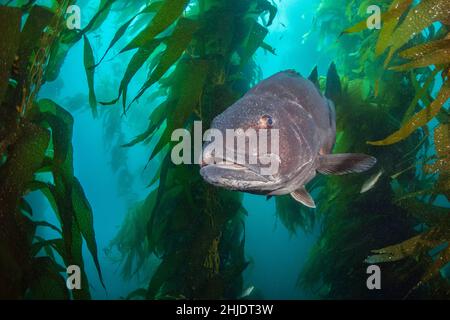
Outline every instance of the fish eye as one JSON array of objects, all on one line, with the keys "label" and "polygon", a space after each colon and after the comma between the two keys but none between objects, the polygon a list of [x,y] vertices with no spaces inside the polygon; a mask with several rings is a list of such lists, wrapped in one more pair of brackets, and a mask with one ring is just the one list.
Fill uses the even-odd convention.
[{"label": "fish eye", "polygon": [[271,128],[273,126],[274,122],[273,118],[269,115],[264,115],[260,118],[259,122],[260,126],[264,128]]}]

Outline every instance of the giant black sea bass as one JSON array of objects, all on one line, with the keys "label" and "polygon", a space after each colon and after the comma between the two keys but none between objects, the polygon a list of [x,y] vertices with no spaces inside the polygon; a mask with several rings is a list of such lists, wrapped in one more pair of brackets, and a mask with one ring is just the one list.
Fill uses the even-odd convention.
[{"label": "giant black sea bass", "polygon": [[[322,94],[315,84],[291,69],[276,74],[261,82],[240,99],[213,120],[211,127],[226,136],[226,130],[246,130],[251,129],[257,132],[278,129],[278,171],[265,176],[261,170],[263,165],[259,162],[253,164],[237,162],[235,158],[225,157],[214,151],[205,144],[203,148],[203,161],[200,172],[205,181],[211,184],[233,190],[270,196],[291,194],[294,199],[311,208],[315,207],[314,201],[304,186],[318,174],[339,175],[364,172],[376,164],[376,158],[363,154],[331,154],[336,140],[336,121],[334,103]],[[228,154],[226,148],[232,148],[233,154],[242,156],[247,160],[253,151],[248,142],[240,145],[227,142],[223,154]],[[270,138],[266,149],[271,152]]]}]

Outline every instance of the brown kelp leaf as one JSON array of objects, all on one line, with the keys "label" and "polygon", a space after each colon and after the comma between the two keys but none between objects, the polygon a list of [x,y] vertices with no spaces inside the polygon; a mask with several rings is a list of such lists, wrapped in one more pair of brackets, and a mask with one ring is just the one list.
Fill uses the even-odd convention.
[{"label": "brown kelp leaf", "polygon": [[450,64],[450,47],[448,48],[434,51],[411,62],[398,66],[390,67],[389,70],[400,71],[404,71],[417,68],[425,67],[433,65],[437,66],[441,65]]},{"label": "brown kelp leaf", "polygon": [[424,234],[419,234],[421,235],[416,236],[401,243],[383,248],[383,249],[372,250],[373,255],[369,256],[365,261],[366,263],[373,264],[398,261],[415,255],[422,251],[430,249],[439,245],[441,243],[438,241],[432,241],[425,239]]},{"label": "brown kelp leaf", "polygon": [[435,22],[448,17],[450,14],[450,1],[446,0],[423,0],[414,7],[410,9],[405,19],[399,27],[393,32],[391,39],[391,46],[388,57],[385,62],[385,66],[387,66],[392,58],[393,54],[413,37],[430,25]]},{"label": "brown kelp leaf", "polygon": [[94,67],[95,63],[93,51],[91,45],[87,36],[84,36],[84,65],[88,83],[89,91],[89,103],[93,114],[95,118],[98,115],[97,110],[97,103],[94,86]]},{"label": "brown kelp leaf", "polygon": [[450,39],[439,39],[441,40],[430,41],[413,47],[400,52],[399,55],[400,57],[411,60],[420,58],[425,56],[438,50],[446,49],[450,49]]},{"label": "brown kelp leaf", "polygon": [[437,256],[434,262],[428,269],[423,276],[419,285],[427,282],[438,275],[439,275],[440,271],[450,260],[450,247],[448,244],[447,247],[440,252]]},{"label": "brown kelp leaf", "polygon": [[121,52],[123,52],[135,48],[143,46],[146,43],[151,40],[163,31],[167,29],[175,20],[179,18],[189,2],[189,0],[171,0],[167,1],[164,1],[164,3],[158,11],[147,27],[138,34]]},{"label": "brown kelp leaf", "polygon": [[440,110],[443,106],[450,98],[450,80],[447,80],[442,86],[438,95],[436,99],[427,107],[423,109],[412,117],[405,125],[396,132],[391,135],[385,139],[378,141],[366,142],[371,145],[382,146],[390,145],[396,143],[405,139],[410,135],[417,129],[425,125],[438,114]]},{"label": "brown kelp leaf", "polygon": [[158,81],[160,80],[162,76],[166,73],[181,56],[188,46],[192,39],[194,34],[198,29],[199,26],[197,21],[185,18],[181,18],[178,22],[172,34],[165,42],[167,47],[161,56],[158,64],[140,90],[138,94],[134,99],[133,102],[143,95],[145,91]]},{"label": "brown kelp leaf", "polygon": [[7,89],[9,81],[11,68],[13,63],[19,46],[21,17],[21,11],[19,8],[5,7],[0,7],[0,29],[5,36],[0,43],[0,105]]},{"label": "brown kelp leaf", "polygon": [[434,142],[437,155],[437,159],[435,163],[428,165],[424,165],[424,171],[428,173],[434,173],[439,172],[446,173],[450,173],[450,124],[442,124],[435,128],[434,133]]},{"label": "brown kelp leaf", "polygon": [[[387,12],[382,13],[381,18],[383,25],[381,30],[382,34],[382,38],[387,40],[390,35],[397,25],[401,16],[410,5],[412,2],[412,0],[395,0],[391,5]],[[363,31],[367,29],[367,19],[361,21],[355,25],[343,31],[342,34],[358,33]],[[379,46],[377,43],[377,47],[380,46],[380,51],[382,47],[386,48],[385,45],[386,41],[382,40],[383,41],[379,41]],[[367,8],[367,5],[362,5],[361,7]],[[381,54],[384,50],[379,53]]]},{"label": "brown kelp leaf", "polygon": [[395,0],[391,5],[386,15],[382,17],[383,25],[382,29],[380,30],[380,34],[377,42],[375,52],[377,56],[381,55],[389,46],[392,40],[392,34],[400,21],[401,17],[404,13],[411,5],[413,1],[411,0]]}]

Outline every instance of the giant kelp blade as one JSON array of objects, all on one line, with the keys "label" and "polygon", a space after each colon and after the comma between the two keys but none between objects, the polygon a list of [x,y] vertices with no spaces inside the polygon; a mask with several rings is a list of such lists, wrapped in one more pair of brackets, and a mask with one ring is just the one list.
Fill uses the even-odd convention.
[{"label": "giant kelp blade", "polygon": [[430,66],[433,65],[438,66],[443,65],[450,64],[450,47],[447,49],[436,50],[426,55],[421,57],[415,60],[402,65],[391,67],[388,69],[396,71],[403,71]]},{"label": "giant kelp blade", "polygon": [[5,35],[0,43],[0,105],[8,87],[11,67],[14,61],[15,56],[19,46],[20,35],[21,15],[22,15],[20,9],[8,7],[0,7],[0,29],[4,35]]},{"label": "giant kelp blade", "polygon": [[272,25],[274,19],[278,11],[277,7],[276,7],[271,3],[267,0],[260,0],[262,1],[258,1],[258,8],[263,11],[269,13],[269,18],[266,25],[267,27],[271,25]]},{"label": "giant kelp blade", "polygon": [[300,205],[288,195],[284,196],[280,196],[275,198],[276,208],[276,212],[277,216],[290,233],[294,235],[297,231],[300,228],[306,232],[313,230],[315,217],[313,211],[304,207]]},{"label": "giant kelp blade", "polygon": [[421,58],[432,53],[437,50],[450,49],[450,38],[448,39],[443,39],[432,41],[427,42],[413,47],[400,52],[399,55],[400,57],[411,60]]},{"label": "giant kelp blade", "polygon": [[176,70],[177,76],[176,78],[182,80],[181,84],[176,92],[173,93],[177,96],[170,98],[168,103],[174,105],[172,106],[168,105],[169,110],[174,110],[169,115],[166,129],[151,155],[150,159],[153,159],[170,141],[172,133],[175,129],[183,128],[185,123],[192,113],[195,107],[199,104],[208,72],[209,63],[205,60],[187,60],[179,63]]},{"label": "giant kelp blade", "polygon": [[126,107],[127,95],[128,87],[129,83],[138,71],[144,64],[148,60],[150,56],[153,52],[159,45],[161,41],[157,39],[151,41],[143,47],[138,49],[138,50],[133,56],[128,65],[123,78],[122,78],[119,89],[119,97],[123,94],[123,107],[125,112]]},{"label": "giant kelp blade", "polygon": [[245,44],[243,44],[243,48],[240,54],[241,58],[241,66],[245,65],[248,61],[254,54],[258,48],[259,48],[264,44],[264,40],[268,33],[268,30],[256,21],[251,20],[251,23]]},{"label": "giant kelp blade", "polygon": [[188,46],[199,27],[198,22],[187,18],[180,18],[172,34],[165,42],[167,47],[161,56],[157,65],[151,74],[148,80],[146,81],[136,97],[134,98],[133,102],[135,101],[143,95],[147,89],[160,80],[163,75],[170,69],[181,56]]},{"label": "giant kelp blade", "polygon": [[416,130],[421,127],[425,125],[438,114],[440,110],[443,106],[450,98],[450,82],[448,79],[442,86],[439,93],[437,97],[428,107],[423,109],[415,115],[402,127],[397,131],[385,139],[378,141],[367,142],[371,145],[382,146],[390,145],[396,143],[405,139],[410,135]]},{"label": "giant kelp blade", "polygon": [[413,1],[411,0],[395,0],[391,5],[388,12],[382,17],[383,25],[380,31],[380,34],[376,45],[375,52],[377,56],[382,54],[390,45],[392,41],[392,34],[399,23],[402,16],[405,12],[411,5]]},{"label": "giant kelp blade", "polygon": [[107,54],[112,48],[123,36],[132,22],[140,15],[145,13],[149,13],[155,11],[157,11],[161,6],[163,2],[164,1],[156,1],[158,2],[153,2],[131,18],[121,26],[119,28],[114,35],[107,49],[102,57],[95,67],[96,67],[103,61]]},{"label": "giant kelp blade", "polygon": [[101,282],[103,287],[105,287],[99,262],[96,242],[93,221],[93,214],[92,209],[85,195],[82,187],[79,181],[75,178],[73,182],[72,191],[72,200],[75,217],[78,227],[86,242],[88,249],[92,256]]},{"label": "giant kelp blade", "polygon": [[84,66],[88,84],[89,92],[89,102],[92,112],[95,118],[97,115],[97,103],[94,86],[94,67],[95,63],[93,51],[91,45],[87,36],[84,36]]},{"label": "giant kelp blade", "polygon": [[71,155],[73,127],[73,119],[72,115],[50,99],[43,99],[38,102],[39,113],[34,117],[34,121],[42,124],[51,128],[54,153],[53,159],[57,166],[61,166],[67,161],[67,157]]},{"label": "giant kelp blade", "polygon": [[65,270],[48,257],[39,257],[34,259],[32,268],[33,276],[30,286],[30,290],[28,298],[33,299],[45,300],[48,299],[56,299],[67,300],[69,297],[65,279],[61,276],[61,272],[65,272]]},{"label": "giant kelp blade", "polygon": [[167,115],[168,109],[166,106],[167,103],[165,101],[157,107],[153,111],[150,117],[150,121],[148,126],[145,132],[137,136],[130,142],[122,146],[125,147],[130,147],[135,145],[146,140],[152,136],[155,131],[159,129],[165,119]]},{"label": "giant kelp blade", "polygon": [[166,0],[161,6],[155,16],[151,21],[148,26],[133,39],[121,52],[123,52],[135,48],[143,46],[146,43],[151,40],[163,31],[167,29],[182,13],[188,4],[190,0]]},{"label": "giant kelp blade", "polygon": [[84,35],[90,31],[94,30],[100,26],[102,22],[106,19],[109,14],[111,10],[111,7],[116,0],[101,0],[101,2],[98,10],[93,17],[89,22],[86,27],[81,30],[80,35]]},{"label": "giant kelp blade", "polygon": [[417,34],[433,23],[449,16],[450,8],[450,1],[446,0],[423,0],[411,9],[403,22],[393,33],[391,39],[391,46],[388,57],[384,65],[388,65],[394,53],[411,39],[411,37]]}]

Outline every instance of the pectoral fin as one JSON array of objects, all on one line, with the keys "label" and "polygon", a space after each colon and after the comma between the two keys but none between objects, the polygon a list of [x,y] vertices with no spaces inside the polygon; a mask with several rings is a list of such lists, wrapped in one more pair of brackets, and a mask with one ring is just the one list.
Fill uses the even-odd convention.
[{"label": "pectoral fin", "polygon": [[302,187],[297,190],[291,193],[291,196],[297,201],[310,208],[316,208],[315,202],[311,196],[305,188],[306,187]]},{"label": "pectoral fin", "polygon": [[376,163],[376,158],[363,154],[328,154],[319,157],[319,162],[318,166],[317,171],[323,174],[332,175],[342,175],[352,173],[360,173],[368,170],[373,167]]}]

